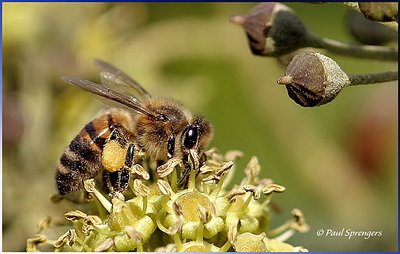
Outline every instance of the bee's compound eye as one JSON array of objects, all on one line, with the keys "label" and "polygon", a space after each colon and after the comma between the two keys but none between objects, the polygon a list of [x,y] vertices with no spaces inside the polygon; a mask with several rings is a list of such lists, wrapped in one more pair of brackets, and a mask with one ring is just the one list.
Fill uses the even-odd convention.
[{"label": "bee's compound eye", "polygon": [[196,145],[198,137],[198,127],[196,126],[192,126],[192,125],[188,127],[187,128],[184,134],[183,144],[185,148],[190,149],[194,147]]}]

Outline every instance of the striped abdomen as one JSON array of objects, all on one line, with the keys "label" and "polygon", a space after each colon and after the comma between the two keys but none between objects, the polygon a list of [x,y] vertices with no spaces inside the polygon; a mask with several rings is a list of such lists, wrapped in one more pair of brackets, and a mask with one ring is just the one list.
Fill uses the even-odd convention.
[{"label": "striped abdomen", "polygon": [[83,181],[95,177],[102,168],[101,161],[101,155],[105,144],[113,129],[117,127],[117,125],[113,119],[112,115],[109,113],[99,117],[88,123],[72,141],[62,155],[57,166],[56,175],[56,183],[60,196],[77,190],[83,188]]}]

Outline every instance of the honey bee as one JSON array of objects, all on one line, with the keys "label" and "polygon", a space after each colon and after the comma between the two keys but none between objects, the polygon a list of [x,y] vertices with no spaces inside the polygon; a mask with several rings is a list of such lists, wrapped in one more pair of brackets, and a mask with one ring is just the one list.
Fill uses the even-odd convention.
[{"label": "honey bee", "polygon": [[[212,138],[212,126],[208,121],[199,116],[194,116],[182,105],[173,99],[167,98],[152,97],[143,87],[123,72],[110,64],[100,60],[95,60],[95,64],[100,71],[101,83],[97,83],[74,77],[62,77],[63,80],[84,90],[118,103],[122,107],[108,109],[85,126],[64,151],[59,160],[56,170],[56,183],[59,194],[63,196],[81,189],[85,180],[96,177],[102,173],[110,192],[122,192],[127,189],[130,176],[130,169],[134,163],[136,154],[144,154],[144,158],[150,158],[161,163],[173,158],[181,159],[183,166],[179,182],[183,186],[188,178],[191,169],[189,165],[189,155],[191,151],[204,156],[204,150]],[[126,95],[118,90],[122,87],[130,87],[140,96]],[[112,85],[118,89],[111,89]]]}]

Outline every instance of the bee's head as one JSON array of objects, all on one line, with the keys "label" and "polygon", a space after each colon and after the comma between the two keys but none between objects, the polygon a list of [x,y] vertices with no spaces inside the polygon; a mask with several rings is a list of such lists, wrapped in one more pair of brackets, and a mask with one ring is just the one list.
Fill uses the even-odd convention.
[{"label": "bee's head", "polygon": [[200,154],[202,153],[212,138],[212,128],[210,123],[200,116],[192,117],[190,113],[179,104],[171,100],[158,102],[155,98],[156,101],[150,101],[145,107],[151,109],[154,115],[148,116],[149,115],[138,116],[136,130],[139,146],[143,148],[149,155],[157,160],[165,160],[173,157],[182,158],[187,157],[190,151]]},{"label": "bee's head", "polygon": [[212,127],[210,123],[204,119],[200,117],[195,117],[191,123],[184,129],[181,135],[181,144],[182,154],[188,154],[189,150],[193,149],[200,154],[206,147],[209,143],[212,137]]}]

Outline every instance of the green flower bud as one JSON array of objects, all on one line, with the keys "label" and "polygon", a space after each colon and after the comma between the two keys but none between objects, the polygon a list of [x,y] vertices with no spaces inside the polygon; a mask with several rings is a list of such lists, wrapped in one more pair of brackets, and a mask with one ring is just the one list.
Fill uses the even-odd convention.
[{"label": "green flower bud", "polygon": [[298,104],[305,107],[311,107],[323,105],[333,100],[339,93],[342,89],[350,84],[349,78],[345,72],[341,70],[338,64],[330,58],[318,53],[300,53],[293,58],[286,70],[286,75],[277,81],[278,84],[282,84],[286,86],[289,97],[293,99]]},{"label": "green flower bud", "polygon": [[366,18],[360,13],[353,10],[349,10],[347,17],[347,24],[348,28],[353,36],[360,42],[364,44],[373,45],[382,45],[387,43],[391,41],[397,40],[398,36],[397,32],[391,29],[386,26],[379,23]]},{"label": "green flower bud", "polygon": [[264,240],[266,238],[265,233],[259,234],[261,235],[257,235],[250,233],[246,232],[237,236],[236,240],[234,243],[234,247],[237,253],[238,252],[266,252],[267,250]]},{"label": "green flower bud", "polygon": [[268,239],[266,240],[267,250],[269,252],[307,252],[308,250],[302,247],[295,247],[287,243],[279,241],[279,240],[272,239]]},{"label": "green flower bud", "polygon": [[256,5],[247,16],[235,16],[231,17],[231,21],[242,25],[246,33],[251,51],[254,55],[269,56],[279,56],[293,51],[307,45],[307,38],[308,34],[306,29],[299,17],[295,14],[293,10],[284,4],[268,2]]}]

